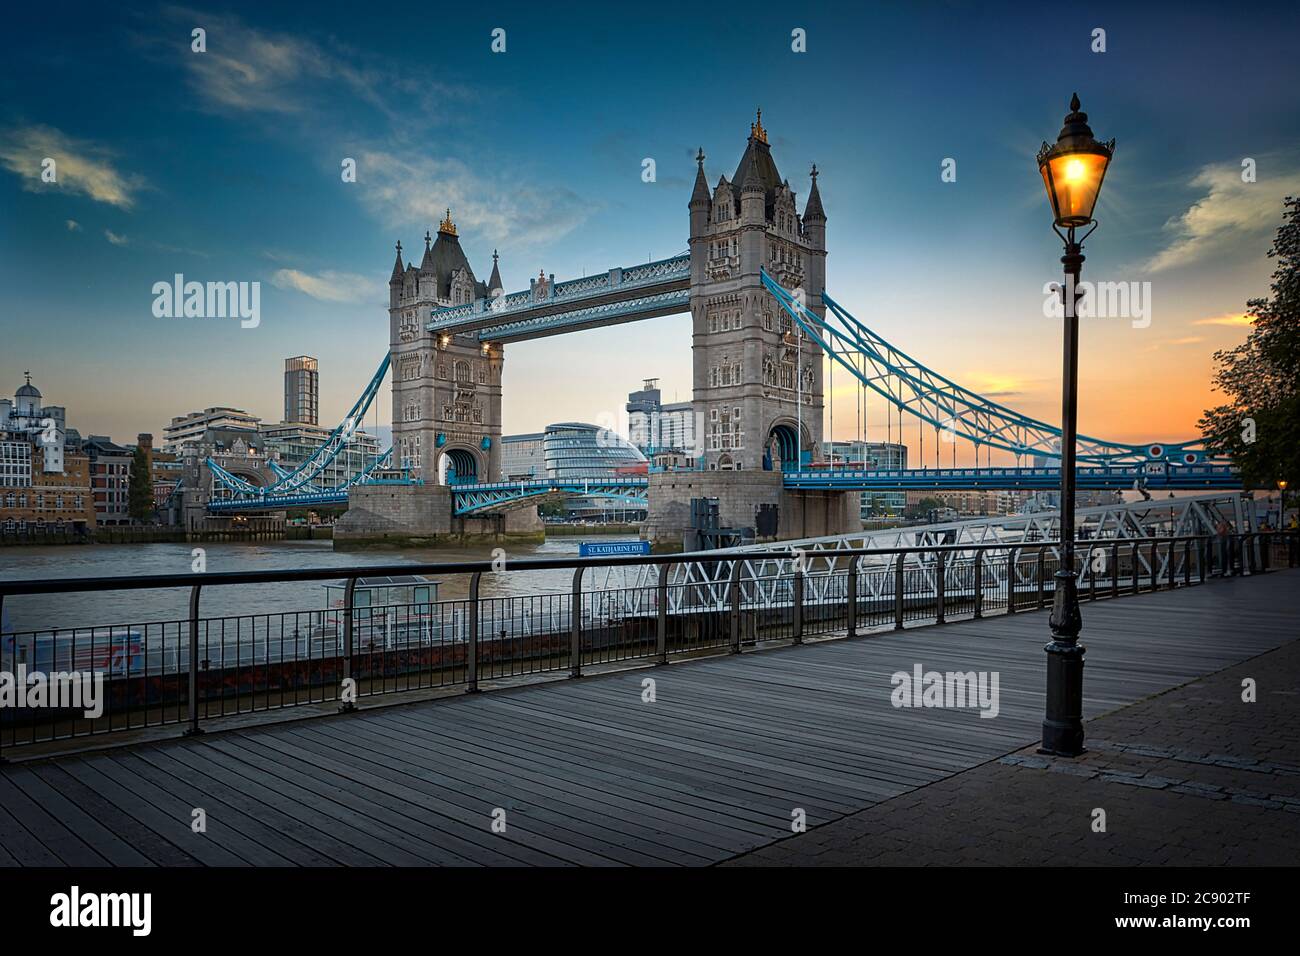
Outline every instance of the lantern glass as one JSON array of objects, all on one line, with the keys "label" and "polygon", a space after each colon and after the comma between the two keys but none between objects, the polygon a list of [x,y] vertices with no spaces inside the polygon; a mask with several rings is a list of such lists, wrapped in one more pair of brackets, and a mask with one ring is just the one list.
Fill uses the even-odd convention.
[{"label": "lantern glass", "polygon": [[1041,163],[1040,167],[1058,227],[1075,227],[1085,225],[1090,222],[1110,157],[1104,152],[1079,151],[1053,152]]}]

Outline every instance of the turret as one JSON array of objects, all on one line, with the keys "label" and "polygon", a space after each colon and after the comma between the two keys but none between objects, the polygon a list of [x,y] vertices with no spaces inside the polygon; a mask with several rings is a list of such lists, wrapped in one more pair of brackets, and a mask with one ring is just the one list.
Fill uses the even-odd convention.
[{"label": "turret", "polygon": [[709,220],[712,202],[704,171],[704,154],[701,147],[697,156],[697,174],[691,198],[689,203],[690,215],[690,237],[704,236]]},{"label": "turret", "polygon": [[390,278],[390,308],[397,308],[400,302],[401,290],[403,278],[403,269],[401,252],[402,248],[399,240],[396,245],[396,260]]}]

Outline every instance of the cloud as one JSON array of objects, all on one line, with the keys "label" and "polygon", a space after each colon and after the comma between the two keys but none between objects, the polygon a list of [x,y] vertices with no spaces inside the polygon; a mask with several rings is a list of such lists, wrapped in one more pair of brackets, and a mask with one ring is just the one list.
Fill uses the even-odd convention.
[{"label": "cloud", "polygon": [[1222,315],[1195,320],[1192,324],[1200,326],[1215,326],[1248,327],[1253,324],[1253,318],[1241,313],[1227,313]]},{"label": "cloud", "polygon": [[297,291],[321,301],[336,302],[374,302],[382,298],[382,290],[377,282],[360,275],[327,270],[314,275],[295,269],[282,268],[276,271],[271,278],[272,284],[279,288]]},{"label": "cloud", "polygon": [[594,206],[564,187],[541,188],[503,179],[491,180],[476,173],[459,160],[377,149],[360,152],[358,160],[358,179],[363,201],[372,214],[390,228],[419,226],[440,221],[448,206],[461,232],[503,245],[543,245],[565,236],[582,223]]},{"label": "cloud", "polygon": [[1242,183],[1240,167],[1220,164],[1204,167],[1191,181],[1190,185],[1204,190],[1204,195],[1190,206],[1186,212],[1168,221],[1164,229],[1172,238],[1167,246],[1148,261],[1146,268],[1153,272],[1177,268],[1240,249],[1243,240],[1264,240],[1277,229],[1282,217],[1281,199],[1300,192],[1300,173],[1294,172],[1265,176],[1255,183]]},{"label": "cloud", "polygon": [[126,236],[117,234],[105,228],[104,233],[106,238],[111,244],[119,246],[125,246],[129,244],[129,240]]},{"label": "cloud", "polygon": [[[120,173],[115,167],[111,150],[89,141],[76,139],[55,128],[43,125],[33,125],[10,130],[0,137],[0,164],[22,178],[24,190],[32,192],[60,189],[68,192],[86,195],[95,200],[128,210],[134,205],[136,193],[145,186],[145,181],[137,175]],[[42,180],[42,161],[47,158],[54,159],[56,181],[48,184]]]},{"label": "cloud", "polygon": [[69,219],[65,221],[65,223],[68,230],[73,232],[78,231],[82,231],[82,227],[76,220]]},{"label": "cloud", "polygon": [[[207,31],[206,52],[194,54],[186,43],[179,56],[192,88],[207,109],[222,113],[252,112],[317,119],[333,114],[340,95],[362,99],[393,121],[401,120],[408,128],[412,122],[433,120],[449,108],[449,100],[473,98],[469,89],[395,71],[383,61],[364,61],[353,52],[327,48],[297,33],[273,33],[249,26],[237,17],[171,6],[164,11],[170,23],[202,27]],[[158,47],[175,56],[174,29],[168,27],[169,39]]]}]

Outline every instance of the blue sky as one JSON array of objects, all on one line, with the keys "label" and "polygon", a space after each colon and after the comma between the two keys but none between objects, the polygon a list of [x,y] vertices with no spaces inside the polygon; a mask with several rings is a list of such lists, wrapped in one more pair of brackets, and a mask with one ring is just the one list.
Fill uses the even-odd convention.
[{"label": "blue sky", "polygon": [[[1153,283],[1151,327],[1104,319],[1084,326],[1082,430],[1118,440],[1187,438],[1207,401],[1211,352],[1242,340],[1245,298],[1267,292],[1267,250],[1285,195],[1300,193],[1300,78],[1293,46],[1300,19],[1291,5],[1091,4],[1060,10],[986,3],[751,5],[719,20],[702,4],[575,8],[504,4],[461,10],[329,3],[106,7],[15,10],[0,48],[0,272],[3,295],[0,389],[11,392],[28,366],[48,400],[68,406],[72,426],[125,440],[194,408],[225,403],[278,419],[283,357],[307,352],[321,358],[323,420],[338,421],[386,349],[386,283],[397,239],[417,262],[423,235],[450,205],[475,272],[485,278],[497,247],[507,288],[521,288],[541,268],[562,278],[684,251],[694,151],[703,146],[710,182],[733,171],[758,105],[779,167],[803,200],[814,160],[829,221],[828,290],[869,325],[935,369],[1036,416],[1057,418],[1059,327],[1042,316],[1042,284],[1057,276],[1059,250],[1032,157],[1043,138],[1053,139],[1076,89],[1099,137],[1119,139],[1084,277]],[[679,316],[508,348],[504,428],[510,433],[610,414],[643,377],[659,376],[668,397],[690,398],[689,319]],[[261,324],[153,317],[151,287],[178,272],[197,280],[262,282]],[[851,437],[852,393],[837,405],[837,437]],[[40,183],[40,159],[59,157],[60,183]],[[342,158],[358,160],[358,182],[341,182]],[[207,30],[207,53],[191,52],[192,28]],[[1258,181],[1241,183],[1242,158],[1256,159]],[[793,28],[807,30],[807,53],[791,52]],[[957,159],[957,182],[941,182],[940,163]],[[491,30],[506,30],[506,53],[491,53]],[[1106,29],[1106,53],[1090,51],[1095,27]],[[656,159],[657,183],[640,179],[645,157]]]}]

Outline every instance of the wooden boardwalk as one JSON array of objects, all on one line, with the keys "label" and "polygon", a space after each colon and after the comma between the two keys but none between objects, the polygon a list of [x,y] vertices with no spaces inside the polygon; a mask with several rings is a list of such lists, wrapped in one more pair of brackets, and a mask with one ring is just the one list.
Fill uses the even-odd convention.
[{"label": "wooden boardwalk", "polygon": [[[790,836],[792,813],[803,809],[810,828],[989,760],[1037,740],[1043,711],[1045,612],[1038,612],[635,670],[475,695],[0,767],[0,865],[706,865]],[[1087,717],[1095,716],[1279,646],[1299,636],[1294,598],[1300,571],[1278,573],[1084,605]],[[926,670],[999,672],[1000,714],[984,720],[975,709],[894,709],[890,674],[919,664]],[[206,812],[206,834],[190,829],[195,808]],[[655,703],[642,702],[644,679],[655,679]],[[492,829],[503,810],[505,833]]]}]

